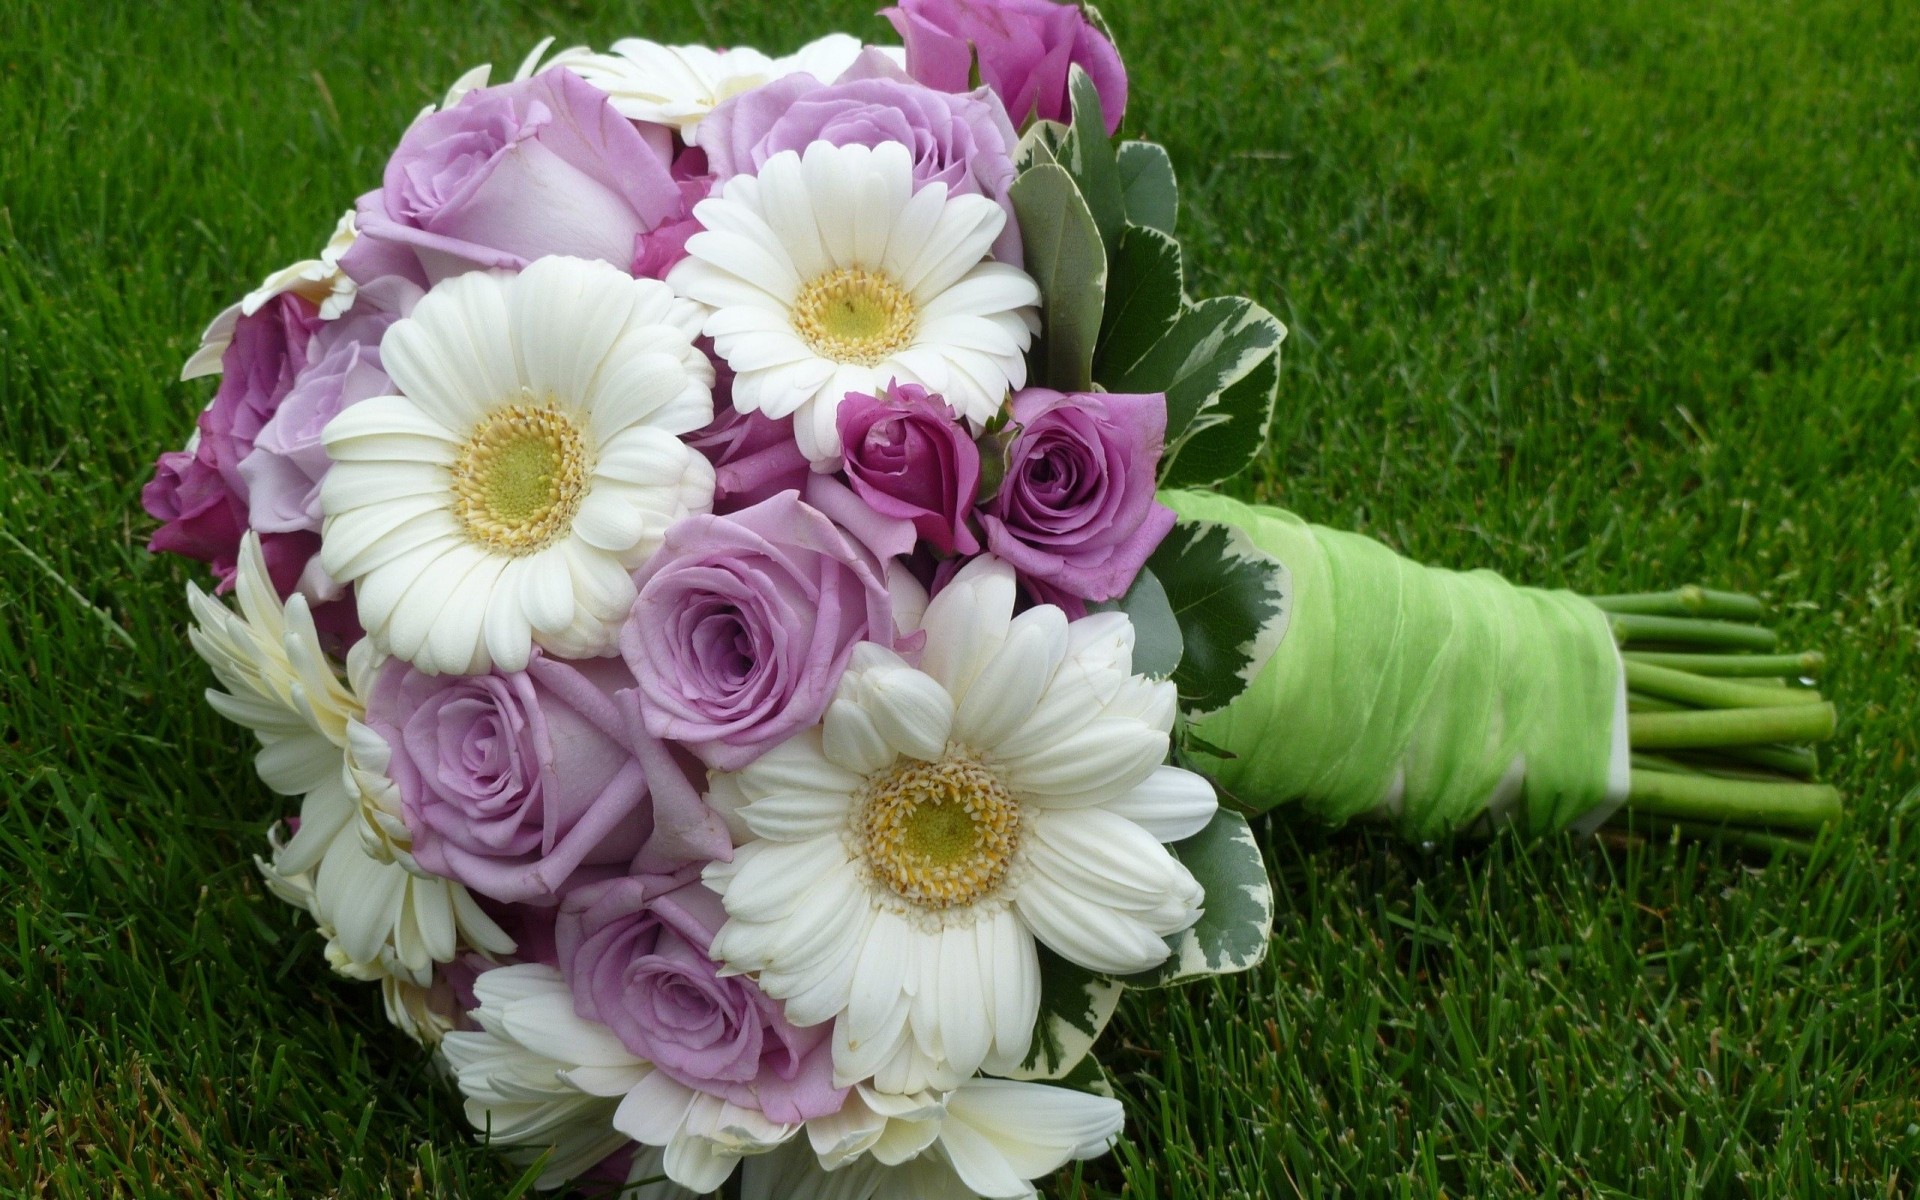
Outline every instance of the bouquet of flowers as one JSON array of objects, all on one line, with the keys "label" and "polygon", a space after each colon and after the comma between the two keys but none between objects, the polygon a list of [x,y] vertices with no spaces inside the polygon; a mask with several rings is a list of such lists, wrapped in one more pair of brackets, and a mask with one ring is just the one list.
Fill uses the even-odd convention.
[{"label": "bouquet of flowers", "polygon": [[1118,140],[1128,79],[1096,11],[1045,0],[908,0],[888,12],[901,48],[833,34],[784,57],[637,41],[532,54],[507,83],[478,67],[417,119],[316,259],[281,269],[211,323],[184,376],[221,375],[186,449],[163,455],[142,499],[160,525],[151,545],[211,564],[215,595],[189,584],[193,644],[219,681],[209,702],[257,736],[260,779],[296,801],[258,865],[273,892],[310,913],[341,976],[380,983],[388,1017],[446,1066],[477,1129],[556,1186],[573,1181],[642,1196],[1023,1197],[1060,1165],[1100,1154],[1121,1131],[1121,1109],[1090,1052],[1123,990],[1245,969],[1266,951],[1272,895],[1246,816],[1290,801],[1329,821],[1386,816],[1420,839],[1516,816],[1538,830],[1597,824],[1615,810],[1803,828],[1832,812],[1802,744],[1831,731],[1832,709],[1807,690],[1723,678],[1805,670],[1777,656],[1617,653],[1616,640],[1744,649],[1766,634],[1662,613],[1674,604],[1750,618],[1746,600],[1705,593],[1593,601],[1413,566],[1373,543],[1212,495],[1265,446],[1285,329],[1255,302],[1186,295],[1171,160],[1150,141]]}]

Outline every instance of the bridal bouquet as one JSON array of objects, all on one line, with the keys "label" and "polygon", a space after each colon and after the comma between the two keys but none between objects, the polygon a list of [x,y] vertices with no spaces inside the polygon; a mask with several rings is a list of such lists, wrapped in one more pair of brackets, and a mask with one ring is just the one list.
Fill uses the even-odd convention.
[{"label": "bridal bouquet", "polygon": [[785,57],[638,41],[533,54],[506,83],[479,67],[418,118],[316,258],[281,269],[211,323],[184,376],[221,375],[185,449],[162,455],[143,497],[160,549],[210,563],[215,594],[188,585],[192,643],[219,680],[209,702],[257,737],[260,779],[291,799],[258,866],[275,894],[309,912],[340,975],[380,984],[388,1017],[445,1065],[478,1129],[553,1186],[573,1182],[639,1196],[1024,1197],[1062,1164],[1099,1155],[1121,1131],[1121,1109],[1090,1052],[1123,990],[1245,969],[1265,953],[1272,897],[1246,815],[1293,801],[1326,820],[1385,817],[1420,839],[1512,818],[1540,830],[1596,825],[1616,810],[1804,828],[1831,812],[1801,744],[1830,732],[1833,711],[1806,688],[1726,681],[1724,673],[1805,673],[1776,655],[1674,655],[1673,645],[1743,650],[1765,631],[1661,614],[1661,597],[1591,601],[1413,566],[1373,543],[1212,495],[1264,448],[1285,329],[1251,300],[1186,295],[1171,160],[1150,141],[1118,140],[1128,79],[1097,12],[1046,0],[909,0],[885,13],[905,45],[877,48],[834,34]]}]

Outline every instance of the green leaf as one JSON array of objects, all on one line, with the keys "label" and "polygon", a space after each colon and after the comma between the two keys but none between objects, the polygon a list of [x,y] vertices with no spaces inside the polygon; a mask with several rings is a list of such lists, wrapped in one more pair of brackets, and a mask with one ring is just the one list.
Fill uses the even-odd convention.
[{"label": "green leaf", "polygon": [[1166,232],[1131,224],[1123,229],[1110,258],[1104,320],[1096,356],[1095,379],[1105,381],[1137,362],[1167,334],[1182,310],[1184,284],[1181,248]]},{"label": "green leaf", "polygon": [[1068,170],[1085,200],[1105,246],[1113,250],[1125,222],[1124,193],[1112,143],[1106,131],[1100,97],[1091,76],[1077,64],[1070,67],[1069,95],[1072,113],[1072,128],[1058,154],[1060,164]]},{"label": "green leaf", "polygon": [[1102,382],[1111,390],[1119,392],[1164,392],[1167,397],[1167,447],[1160,466],[1162,481],[1169,477],[1187,438],[1228,420],[1255,417],[1263,434],[1271,418],[1271,405],[1246,404],[1255,388],[1238,393],[1244,411],[1239,413],[1223,406],[1223,393],[1258,371],[1276,352],[1287,330],[1263,308],[1241,296],[1208,299],[1184,308],[1170,331],[1137,362]]},{"label": "green leaf", "polygon": [[1182,441],[1163,459],[1162,482],[1165,486],[1210,487],[1237,476],[1270,444],[1276,408],[1280,370],[1280,352],[1277,345],[1271,353],[1258,360],[1246,375],[1220,392],[1217,404],[1203,411],[1190,425]]},{"label": "green leaf", "polygon": [[1041,992],[1039,1014],[1028,1058],[1009,1077],[1030,1080],[1055,1080],[1069,1077],[1086,1057],[1111,1018],[1123,988],[1111,979],[1086,970],[1038,946]]},{"label": "green leaf", "polygon": [[1132,667],[1135,673],[1164,678],[1171,676],[1178,666],[1182,653],[1181,631],[1163,587],[1150,570],[1143,568],[1126,594],[1116,600],[1092,603],[1087,606],[1090,611],[1121,611],[1130,618],[1135,637]]},{"label": "green leaf", "polygon": [[1043,120],[1034,122],[1022,136],[1014,152],[1013,158],[1017,172],[1023,173],[1035,165],[1046,164],[1058,164],[1058,149],[1065,139],[1070,127],[1059,123]]},{"label": "green leaf", "polygon": [[1082,1058],[1068,1073],[1049,1082],[1072,1090],[1113,1099],[1115,1095],[1111,1082],[1104,1068],[1090,1052]]},{"label": "green leaf", "polygon": [[1285,566],[1256,547],[1242,530],[1222,524],[1183,521],[1175,526],[1147,563],[1164,589],[1181,631],[1183,650],[1180,666],[1172,675],[1189,718],[1198,720],[1224,707],[1252,682],[1284,637],[1292,606],[1291,578]]},{"label": "green leaf", "polygon": [[1172,952],[1161,968],[1124,979],[1127,986],[1158,987],[1197,977],[1234,973],[1251,969],[1264,958],[1271,936],[1274,912],[1272,891],[1266,866],[1246,817],[1222,807],[1205,829],[1170,848],[1205,890],[1204,913],[1192,928],[1167,940]]},{"label": "green leaf", "polygon": [[1117,50],[1119,45],[1112,32],[1111,27],[1104,17],[1100,10],[1091,4],[1084,3],[1079,6],[1088,23]]},{"label": "green leaf", "polygon": [[1043,306],[1041,377],[1033,382],[1062,391],[1088,391],[1092,384],[1092,358],[1101,323],[1107,277],[1107,256],[1090,212],[1068,172],[1058,164],[1037,164],[1018,177],[1009,192],[1020,227],[1027,271],[1040,286]]},{"label": "green leaf", "polygon": [[1178,188],[1175,173],[1167,151],[1158,144],[1142,141],[1128,141],[1120,144],[1115,158],[1122,190],[1124,210],[1128,222],[1149,227],[1170,235],[1174,234],[1178,209]]}]

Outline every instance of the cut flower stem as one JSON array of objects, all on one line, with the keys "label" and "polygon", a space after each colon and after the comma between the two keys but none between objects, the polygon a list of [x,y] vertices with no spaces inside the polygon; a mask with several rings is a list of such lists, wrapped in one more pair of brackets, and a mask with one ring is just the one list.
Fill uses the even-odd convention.
[{"label": "cut flower stem", "polygon": [[1826,664],[1825,656],[1817,651],[1789,654],[1768,655],[1764,654],[1740,655],[1648,651],[1628,649],[1622,656],[1629,662],[1664,667],[1704,676],[1764,679],[1807,678],[1819,676]]},{"label": "cut flower stem", "polygon": [[1765,627],[1720,620],[1632,613],[1608,613],[1616,641],[1622,644],[1641,643],[1694,647],[1714,647],[1730,650],[1770,651],[1777,645],[1777,638],[1773,631]]},{"label": "cut flower stem", "polygon": [[1833,705],[1823,702],[1817,705],[1673,712],[1630,713],[1628,719],[1629,741],[1637,749],[1700,749],[1816,741],[1831,737],[1837,719]]},{"label": "cut flower stem", "polygon": [[1815,689],[1789,681],[1810,681],[1827,665],[1821,653],[1770,653],[1778,642],[1756,597],[1689,586],[1667,592],[1602,596],[1593,600],[1605,613],[1621,650],[1628,703],[1629,783],[1627,803],[1614,824],[1639,832],[1651,818],[1657,827],[1722,836],[1754,848],[1805,850],[1807,842],[1765,830],[1812,830],[1838,818],[1842,809],[1837,789],[1810,781],[1819,763],[1811,744],[1831,738],[1837,719],[1834,707]]},{"label": "cut flower stem", "polygon": [[1635,769],[1631,774],[1629,808],[1634,812],[1685,820],[1808,829],[1815,829],[1839,817],[1842,803],[1838,791],[1829,785],[1794,782],[1771,782]]},{"label": "cut flower stem", "polygon": [[1741,621],[1758,621],[1764,616],[1764,606],[1758,598],[1744,594],[1713,590],[1690,585],[1672,591],[1589,597],[1596,607],[1613,614],[1631,614],[1688,618],[1714,618]]}]

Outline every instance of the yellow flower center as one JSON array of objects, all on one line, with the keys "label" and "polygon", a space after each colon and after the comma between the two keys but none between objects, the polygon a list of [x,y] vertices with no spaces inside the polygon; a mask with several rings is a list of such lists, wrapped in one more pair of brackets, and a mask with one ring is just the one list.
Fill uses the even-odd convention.
[{"label": "yellow flower center", "polygon": [[835,362],[875,367],[912,343],[917,327],[917,312],[911,297],[886,275],[861,268],[841,268],[820,276],[803,285],[791,314],[792,326],[818,355]]},{"label": "yellow flower center", "polygon": [[1019,803],[992,773],[973,761],[950,757],[934,764],[909,760],[869,782],[855,817],[855,832],[862,853],[873,874],[903,900],[925,909],[938,910],[971,905],[992,893],[1003,881],[1018,849],[1022,823]]},{"label": "yellow flower center", "polygon": [[537,552],[566,534],[589,488],[592,464],[586,437],[572,418],[553,407],[529,402],[506,406],[492,413],[475,428],[456,455],[452,468],[454,518],[471,541],[497,553],[516,556]]}]

